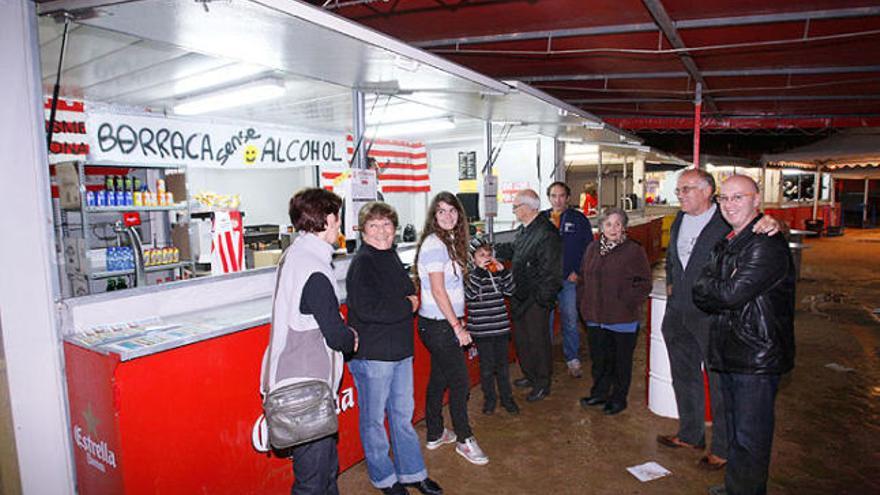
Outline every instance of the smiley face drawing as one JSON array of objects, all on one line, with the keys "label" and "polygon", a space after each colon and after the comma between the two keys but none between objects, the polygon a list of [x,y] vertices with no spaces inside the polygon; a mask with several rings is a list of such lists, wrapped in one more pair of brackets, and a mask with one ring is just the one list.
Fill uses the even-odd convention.
[{"label": "smiley face drawing", "polygon": [[258,152],[258,148],[254,145],[247,145],[243,151],[243,157],[245,165],[253,165],[257,158]]}]

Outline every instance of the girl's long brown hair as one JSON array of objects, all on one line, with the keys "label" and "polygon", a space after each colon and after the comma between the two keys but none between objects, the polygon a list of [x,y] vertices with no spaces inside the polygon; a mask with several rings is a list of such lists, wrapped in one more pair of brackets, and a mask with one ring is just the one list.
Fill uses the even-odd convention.
[{"label": "girl's long brown hair", "polygon": [[[446,191],[442,191],[435,196],[429,206],[425,222],[417,246],[417,250],[413,266],[414,273],[418,277],[418,261],[423,242],[430,234],[434,234],[445,244],[449,256],[459,267],[459,273],[464,274],[467,263],[469,235],[466,213],[461,203],[455,195]],[[436,221],[436,214],[440,203],[445,203],[455,208],[458,213],[458,219],[454,228],[450,231],[443,230]]]}]

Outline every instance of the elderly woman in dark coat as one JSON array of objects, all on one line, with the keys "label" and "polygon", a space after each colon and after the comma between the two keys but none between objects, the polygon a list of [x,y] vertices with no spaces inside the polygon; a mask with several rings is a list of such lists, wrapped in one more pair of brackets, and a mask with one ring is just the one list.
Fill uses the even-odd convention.
[{"label": "elderly woman in dark coat", "polygon": [[580,313],[586,323],[592,364],[593,383],[589,396],[582,398],[579,403],[584,407],[603,405],[605,414],[610,415],[618,414],[626,408],[632,370],[632,358],[638,334],[641,307],[651,290],[651,272],[646,253],[642,246],[627,237],[626,230],[628,219],[626,212],[618,208],[607,208],[600,219],[600,241],[590,243],[584,256],[581,269],[582,277],[578,288]]}]

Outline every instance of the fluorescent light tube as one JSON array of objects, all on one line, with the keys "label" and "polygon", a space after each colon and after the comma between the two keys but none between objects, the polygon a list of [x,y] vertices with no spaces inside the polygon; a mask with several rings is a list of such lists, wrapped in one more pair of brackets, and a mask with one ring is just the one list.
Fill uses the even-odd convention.
[{"label": "fluorescent light tube", "polygon": [[450,113],[441,109],[412,103],[404,103],[386,106],[377,105],[377,111],[367,115],[367,126],[382,126],[385,124],[396,124],[396,123],[430,119],[444,116]]},{"label": "fluorescent light tube", "polygon": [[281,97],[285,92],[284,82],[278,79],[263,79],[242,85],[182,100],[173,107],[173,113],[180,115],[193,115],[217,111],[224,109],[248,105]]},{"label": "fluorescent light tube", "polygon": [[369,137],[388,137],[402,135],[414,135],[432,133],[455,128],[455,124],[452,118],[446,118],[444,119],[435,119],[416,121],[369,127],[366,132]]},{"label": "fluorescent light tube", "polygon": [[174,90],[176,94],[181,95],[189,94],[198,91],[206,90],[210,88],[221,86],[267,71],[265,67],[255,65],[234,63],[220,67],[175,81],[174,86]]}]

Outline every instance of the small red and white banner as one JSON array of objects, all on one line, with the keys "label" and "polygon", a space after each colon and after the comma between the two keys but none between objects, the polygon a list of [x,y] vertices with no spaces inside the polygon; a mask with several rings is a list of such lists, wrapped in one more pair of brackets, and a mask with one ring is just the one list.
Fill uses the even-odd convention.
[{"label": "small red and white banner", "polygon": [[[67,161],[86,160],[89,150],[86,123],[85,105],[83,101],[59,99],[56,109],[55,121],[52,127],[52,141],[49,147],[49,163],[53,164]],[[44,130],[48,131],[53,98],[47,96],[44,100]]]},{"label": "small red and white banner", "polygon": [[217,275],[245,270],[244,261],[243,232],[241,212],[235,210],[215,210],[213,216],[212,251],[212,275]]},{"label": "small red and white banner", "polygon": [[[430,192],[430,181],[428,171],[427,152],[424,144],[419,142],[410,142],[398,140],[376,139],[365,143],[367,150],[367,157],[375,159],[379,167],[378,178],[379,190],[384,193],[406,192],[410,193],[423,192]],[[321,172],[321,186],[329,190],[335,190],[350,176],[346,167],[332,166],[324,166]],[[350,162],[354,149],[353,137],[349,135],[347,139],[347,156]]]}]

